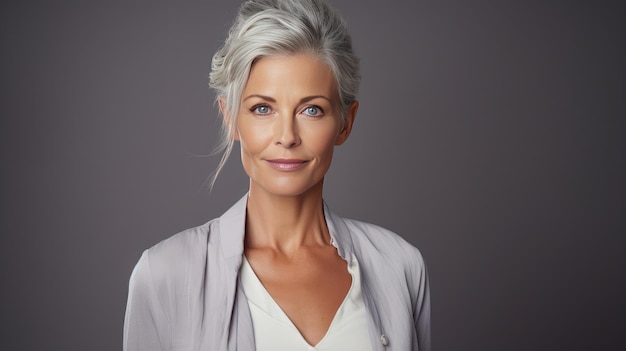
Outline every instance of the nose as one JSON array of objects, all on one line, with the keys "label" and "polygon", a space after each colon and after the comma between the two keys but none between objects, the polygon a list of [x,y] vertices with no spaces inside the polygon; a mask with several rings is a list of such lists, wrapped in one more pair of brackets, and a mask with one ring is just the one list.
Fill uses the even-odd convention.
[{"label": "nose", "polygon": [[276,144],[286,148],[291,148],[296,146],[300,144],[300,138],[298,134],[297,127],[295,120],[295,117],[290,114],[284,114],[278,118],[277,117],[275,128],[275,136]]}]

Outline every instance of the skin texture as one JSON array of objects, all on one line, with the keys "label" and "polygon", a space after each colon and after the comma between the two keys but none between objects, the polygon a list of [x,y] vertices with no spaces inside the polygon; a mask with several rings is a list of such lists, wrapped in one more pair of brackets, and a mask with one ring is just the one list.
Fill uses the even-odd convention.
[{"label": "skin texture", "polygon": [[324,337],[336,312],[350,289],[351,280],[345,261],[341,259],[332,245],[323,214],[322,190],[324,177],[330,166],[334,148],[346,141],[350,133],[359,104],[355,101],[346,113],[345,123],[341,123],[336,83],[330,69],[314,56],[303,55],[262,57],[253,66],[243,94],[235,134],[236,140],[240,142],[243,167],[250,178],[250,189],[247,207],[245,254],[253,269],[269,293],[291,320],[309,344],[315,345]]}]

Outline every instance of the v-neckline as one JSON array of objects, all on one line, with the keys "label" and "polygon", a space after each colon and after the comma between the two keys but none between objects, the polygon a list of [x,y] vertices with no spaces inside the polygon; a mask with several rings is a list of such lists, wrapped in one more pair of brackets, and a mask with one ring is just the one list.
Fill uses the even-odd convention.
[{"label": "v-neckline", "polygon": [[299,337],[307,346],[317,348],[326,340],[337,320],[354,291],[357,278],[353,266],[347,263],[348,271],[351,277],[351,285],[342,302],[337,309],[323,337],[314,345],[309,344],[293,322],[271,295],[264,286],[256,274],[244,254],[243,260],[241,278],[245,293],[249,303],[253,304],[272,318],[287,325],[295,331]]}]

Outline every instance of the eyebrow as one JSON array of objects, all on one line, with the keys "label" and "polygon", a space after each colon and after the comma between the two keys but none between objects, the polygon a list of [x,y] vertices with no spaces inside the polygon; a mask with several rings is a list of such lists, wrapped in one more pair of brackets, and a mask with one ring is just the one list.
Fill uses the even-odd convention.
[{"label": "eyebrow", "polygon": [[[269,96],[262,95],[258,94],[251,94],[243,99],[242,101],[245,101],[249,99],[254,97],[263,99],[264,100],[275,103],[276,101],[275,99]],[[326,100],[332,103],[332,102],[328,97],[321,95],[312,95],[314,96],[309,96],[301,98],[299,102],[300,103],[304,103],[312,100],[317,98],[321,98]]]}]

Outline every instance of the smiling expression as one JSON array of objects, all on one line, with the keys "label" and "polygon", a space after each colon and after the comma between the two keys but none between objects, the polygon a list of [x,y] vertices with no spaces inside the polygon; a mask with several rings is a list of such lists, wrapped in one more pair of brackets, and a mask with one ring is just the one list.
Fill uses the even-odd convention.
[{"label": "smiling expression", "polygon": [[240,142],[242,163],[251,180],[251,191],[265,191],[276,195],[295,196],[302,194],[312,189],[321,189],[324,176],[330,167],[334,146],[342,144],[349,135],[358,105],[353,103],[346,114],[345,123],[341,122],[340,104],[335,81],[332,72],[328,66],[313,56],[301,55],[263,57],[255,62],[251,69],[248,80],[243,92],[234,138]]}]

